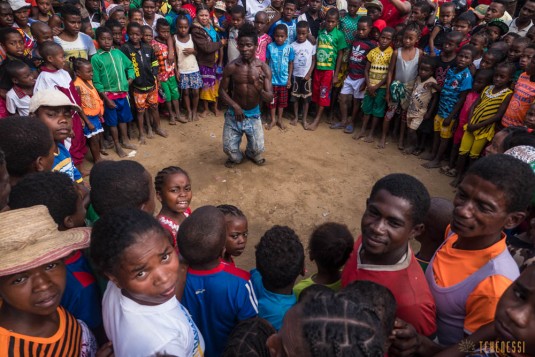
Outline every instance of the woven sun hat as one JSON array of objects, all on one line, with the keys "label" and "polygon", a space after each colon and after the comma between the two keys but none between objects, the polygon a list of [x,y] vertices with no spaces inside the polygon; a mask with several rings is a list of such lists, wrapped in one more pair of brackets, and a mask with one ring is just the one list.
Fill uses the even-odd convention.
[{"label": "woven sun hat", "polygon": [[58,226],[50,215],[46,206],[40,205],[33,207],[13,210],[0,213],[0,276],[6,276],[32,269],[67,256],[76,250],[88,248],[90,240],[90,228],[75,228],[64,231],[59,231]]},{"label": "woven sun hat", "polygon": [[37,112],[38,108],[42,106],[54,107],[67,106],[71,106],[74,110],[81,111],[81,108],[77,105],[72,103],[66,94],[56,89],[45,89],[39,91],[32,96],[30,102],[29,109],[29,113],[33,113]]},{"label": "woven sun hat", "polygon": [[221,11],[226,12],[226,6],[224,2],[222,1],[217,1],[214,7],[214,9],[220,10]]},{"label": "woven sun hat", "polygon": [[23,0],[8,0],[8,2],[12,10],[13,11],[17,11],[23,8],[27,8],[30,9],[32,5]]},{"label": "woven sun hat", "polygon": [[381,11],[383,11],[383,4],[378,0],[367,0],[369,1],[365,1],[363,5],[366,9],[373,7],[375,7],[379,9]]}]

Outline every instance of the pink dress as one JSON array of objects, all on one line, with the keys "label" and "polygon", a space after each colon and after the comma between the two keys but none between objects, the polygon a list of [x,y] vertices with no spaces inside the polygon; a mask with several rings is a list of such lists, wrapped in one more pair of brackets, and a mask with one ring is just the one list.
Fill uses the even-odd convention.
[{"label": "pink dress", "polygon": [[463,127],[468,123],[469,119],[468,117],[471,107],[480,96],[480,93],[474,92],[476,91],[472,91],[467,94],[466,99],[462,108],[459,114],[459,122],[455,132],[453,138],[454,145],[460,145],[462,138],[464,134],[464,130]]},{"label": "pink dress", "polygon": [[[177,250],[178,253],[177,236],[177,235],[179,228],[179,224],[175,223],[172,219],[164,215],[158,214],[157,218],[159,222],[165,230],[166,230],[172,235],[173,239],[173,245]],[[191,213],[191,209],[188,207],[186,211],[184,213],[185,217],[188,217]]]},{"label": "pink dress", "polygon": [[258,59],[264,62],[266,61],[266,57],[267,49],[268,44],[272,42],[272,41],[271,37],[267,34],[265,34],[259,37],[258,38],[258,46],[255,55]]}]

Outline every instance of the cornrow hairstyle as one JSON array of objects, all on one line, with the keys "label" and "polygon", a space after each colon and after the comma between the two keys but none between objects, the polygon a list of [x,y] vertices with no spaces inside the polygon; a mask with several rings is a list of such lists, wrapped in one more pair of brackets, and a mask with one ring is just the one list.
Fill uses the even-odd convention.
[{"label": "cornrow hairstyle", "polygon": [[180,225],[180,229],[178,233],[177,241],[180,253],[190,265],[205,264],[216,260],[220,257],[226,242],[226,225],[224,216],[219,209],[213,206],[204,206],[197,209]]},{"label": "cornrow hairstyle", "polygon": [[296,26],[298,30],[300,28],[306,29],[310,28],[309,27],[308,21],[301,20],[303,21],[299,21]]},{"label": "cornrow hairstyle", "polygon": [[301,291],[298,300],[299,303],[304,301],[315,296],[325,293],[329,295],[332,291],[333,290],[324,285],[320,284],[312,284]]},{"label": "cornrow hairstyle", "polygon": [[210,11],[210,10],[204,3],[204,2],[200,3],[196,8],[197,14],[200,11],[207,10],[205,11]]},{"label": "cornrow hairstyle", "polygon": [[259,242],[255,247],[256,266],[262,277],[262,280],[265,285],[275,289],[282,288],[294,283],[296,279],[303,270],[304,262],[304,248],[299,238],[293,229],[286,226],[275,225],[263,234]]},{"label": "cornrow hairstyle", "polygon": [[155,191],[161,194],[163,186],[168,176],[175,174],[181,174],[185,176],[190,180],[189,174],[186,171],[179,167],[175,166],[170,166],[161,170],[157,173],[155,177],[154,182]]},{"label": "cornrow hairstyle", "polygon": [[300,316],[300,320],[306,345],[308,346],[312,357],[359,356],[380,357],[384,356],[384,350],[386,339],[378,313],[370,305],[356,303],[343,294],[325,292],[303,301]]},{"label": "cornrow hairstyle", "polygon": [[340,15],[338,9],[334,8],[330,8],[327,12],[325,18],[332,16],[335,16],[338,20]]},{"label": "cornrow hairstyle", "polygon": [[411,31],[416,32],[418,37],[421,35],[421,29],[417,22],[409,22],[406,26],[404,30],[404,33]]},{"label": "cornrow hairstyle", "polygon": [[227,204],[217,206],[217,207],[225,216],[242,217],[246,218],[242,211],[238,208],[236,206]]},{"label": "cornrow hairstyle", "polygon": [[61,50],[63,53],[63,48],[58,44],[53,41],[46,41],[37,46],[39,47],[38,48],[39,52],[44,60],[47,61],[48,56],[53,56],[60,52]]},{"label": "cornrow hairstyle", "polygon": [[[142,26],[139,23],[135,22],[130,22],[127,26],[127,33],[131,31],[131,29],[137,28],[138,29],[141,31],[142,30]],[[146,0],[149,1],[153,1],[151,0]]]},{"label": "cornrow hairstyle", "polygon": [[234,5],[230,10],[230,15],[237,14],[242,14],[240,15],[245,16],[246,12],[244,7],[240,5]]},{"label": "cornrow hairstyle", "polygon": [[353,249],[354,238],[346,225],[332,222],[327,222],[317,227],[312,233],[309,242],[308,250],[311,258],[320,266],[331,271],[338,271],[346,262]]},{"label": "cornrow hairstyle", "polygon": [[423,222],[424,219],[430,206],[430,197],[427,189],[423,184],[423,183],[414,177],[406,174],[397,173],[388,175],[382,178],[375,183],[370,194],[370,199],[371,201],[380,190],[385,190],[390,194],[408,201],[410,203],[412,211],[412,224],[415,225]]},{"label": "cornrow hairstyle", "polygon": [[72,63],[74,72],[76,73],[80,68],[87,65],[91,66],[91,62],[88,60],[84,58],[78,57],[73,57],[73,56],[69,58],[69,61]]},{"label": "cornrow hairstyle", "polygon": [[270,352],[266,345],[267,339],[276,332],[275,328],[267,321],[258,317],[256,317],[241,321],[237,324],[229,335],[227,344],[221,357],[233,357],[237,356],[244,357],[270,357]]},{"label": "cornrow hairstyle", "polygon": [[13,61],[9,61],[5,66],[5,72],[7,75],[11,80],[16,77],[18,76],[18,72],[26,67],[30,67],[25,63],[21,61],[15,60]]},{"label": "cornrow hairstyle", "polygon": [[72,215],[76,212],[79,195],[74,183],[66,174],[58,172],[37,172],[28,175],[21,179],[12,189],[9,201],[9,206],[13,209],[25,208],[37,205],[45,205],[48,209],[50,214],[58,226],[63,226],[65,218]]},{"label": "cornrow hairstyle", "polygon": [[71,3],[67,3],[63,5],[60,10],[61,17],[64,19],[68,16],[77,16],[81,17],[81,13],[79,9]]},{"label": "cornrow hairstyle", "polygon": [[104,34],[108,34],[111,36],[112,36],[112,32],[111,27],[107,26],[110,21],[114,21],[117,22],[117,23],[120,28],[120,24],[117,21],[113,20],[107,20],[105,26],[98,27],[95,31],[95,37],[97,40]]},{"label": "cornrow hairstyle", "polygon": [[[249,22],[245,22],[239,30],[238,35],[238,40],[241,38],[251,38],[253,42],[253,44],[257,44],[258,42],[258,35],[256,29],[255,29],[253,24]],[[287,29],[285,25],[284,25],[285,28],[287,32]]]},{"label": "cornrow hairstyle", "polygon": [[137,162],[131,160],[111,161],[100,161],[92,167],[90,175],[90,184],[92,188],[90,195],[92,204],[97,214],[102,215],[117,207],[131,207],[138,208],[151,199],[150,176],[143,166]]},{"label": "cornrow hairstyle", "polygon": [[507,202],[506,213],[523,211],[527,211],[531,200],[535,191],[535,174],[529,165],[517,159],[507,155],[501,154],[497,154],[484,157],[476,161],[468,170],[465,176],[473,175],[481,178],[491,183],[498,188],[498,190],[502,191]]},{"label": "cornrow hairstyle", "polygon": [[360,18],[359,23],[366,23],[371,28],[373,25],[373,19],[371,17],[367,16],[364,16]]},{"label": "cornrow hairstyle", "polygon": [[32,171],[32,166],[39,157],[44,157],[48,156],[54,143],[52,136],[49,131],[48,127],[42,122],[33,117],[21,116],[11,116],[0,120],[0,147],[4,151],[7,169],[10,175],[14,177],[21,177]]},{"label": "cornrow hairstyle", "polygon": [[5,28],[0,28],[0,44],[4,44],[3,45],[6,43],[9,36],[10,35],[15,34],[21,37],[22,39],[22,36],[18,30],[12,27],[3,27]]},{"label": "cornrow hairstyle", "polygon": [[152,232],[167,236],[164,230],[157,220],[151,215],[139,209],[131,207],[119,207],[111,210],[97,221],[92,229],[90,246],[89,249],[91,258],[100,272],[104,274],[115,274],[120,266],[124,251],[129,247],[133,245],[147,234]]},{"label": "cornrow hairstyle", "polygon": [[163,27],[170,27],[170,25],[165,18],[159,18],[156,23],[156,28]]}]

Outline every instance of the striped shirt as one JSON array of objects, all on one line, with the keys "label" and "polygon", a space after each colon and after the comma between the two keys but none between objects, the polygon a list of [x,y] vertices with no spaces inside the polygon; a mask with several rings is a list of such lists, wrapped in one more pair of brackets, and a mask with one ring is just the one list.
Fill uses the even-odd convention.
[{"label": "striped shirt", "polygon": [[[472,117],[470,120],[470,124],[478,124],[493,117],[498,111],[501,105],[508,95],[512,93],[512,89],[506,88],[493,94],[494,85],[490,85],[484,89],[481,95],[479,105],[475,107]],[[487,138],[489,141],[493,138],[495,130],[495,123],[476,130],[472,133],[477,141],[477,139]]]},{"label": "striped shirt", "polygon": [[68,313],[60,306],[57,310],[59,318],[59,327],[56,333],[52,336],[47,338],[41,337],[36,337],[19,334],[0,327],[0,356],[7,357],[39,356],[40,357],[69,357],[80,356],[82,345],[82,327],[74,317]]}]

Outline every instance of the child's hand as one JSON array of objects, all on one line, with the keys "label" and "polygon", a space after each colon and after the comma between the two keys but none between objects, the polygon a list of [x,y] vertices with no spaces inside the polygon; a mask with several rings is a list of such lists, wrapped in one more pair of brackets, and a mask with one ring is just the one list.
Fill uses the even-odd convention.
[{"label": "child's hand", "polygon": [[376,88],[377,90],[376,86],[369,86],[371,87],[367,87],[367,91],[371,97],[375,97],[376,95]]},{"label": "child's hand", "polygon": [[430,51],[429,56],[432,57],[436,57],[436,55],[435,51],[431,50]]},{"label": "child's hand", "polygon": [[471,133],[476,130],[479,129],[478,125],[476,124],[468,124],[467,127],[467,131]]},{"label": "child's hand", "polygon": [[55,36],[59,36],[63,31],[60,27],[53,27],[52,30],[53,35]]},{"label": "child's hand", "polygon": [[291,88],[291,81],[292,80],[288,79],[286,87],[289,89]]},{"label": "child's hand", "polygon": [[430,82],[424,84],[424,89],[429,90],[429,89],[433,89],[433,88],[437,90],[438,90],[435,84]]},{"label": "child's hand", "polygon": [[183,51],[184,55],[188,56],[193,54],[195,53],[195,49],[193,48],[185,48]]},{"label": "child's hand", "polygon": [[452,120],[452,118],[450,117],[446,118],[443,121],[442,125],[443,127],[447,127],[451,124]]},{"label": "child's hand", "polygon": [[170,66],[174,65],[175,59],[175,57],[169,52],[167,60],[169,65]]},{"label": "child's hand", "polygon": [[335,75],[332,81],[332,84],[334,88],[339,82],[338,75]]},{"label": "child's hand", "polygon": [[311,77],[310,74],[307,74],[304,78],[305,82],[306,81],[310,80]]},{"label": "child's hand", "polygon": [[224,46],[228,45],[227,44],[227,39],[224,39],[224,38],[220,40],[221,44]]},{"label": "child's hand", "polygon": [[115,109],[117,106],[114,101],[111,100],[107,98],[106,99],[105,103],[108,108],[111,109]]},{"label": "child's hand", "polygon": [[88,124],[87,122],[87,127],[90,131],[94,131],[95,130],[95,126],[90,122]]},{"label": "child's hand", "polygon": [[419,335],[415,329],[411,324],[407,323],[400,319],[396,318],[394,326],[392,333],[389,337],[391,344],[388,354],[392,356],[409,356],[415,354],[418,350],[418,348],[421,344],[420,340]]}]

